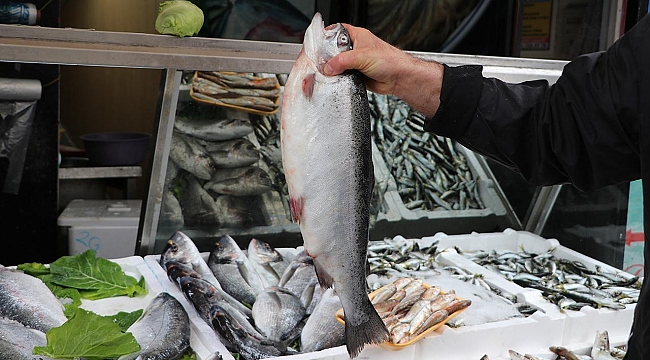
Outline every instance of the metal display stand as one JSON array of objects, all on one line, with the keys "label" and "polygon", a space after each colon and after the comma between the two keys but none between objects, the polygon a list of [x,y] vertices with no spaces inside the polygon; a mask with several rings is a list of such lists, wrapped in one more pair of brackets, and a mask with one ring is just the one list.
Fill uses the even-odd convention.
[{"label": "metal display stand", "polygon": [[[182,70],[263,72],[261,73],[289,73],[300,49],[301,44],[294,44],[237,40],[198,38],[179,38],[161,35],[111,32],[88,30],[32,27],[12,25],[0,25],[0,61],[9,62],[111,67],[164,69],[160,103],[154,137],[156,141],[147,195],[144,200],[139,232],[137,252],[143,255],[152,253],[161,205],[164,180],[181,80]],[[450,66],[473,64],[483,66],[483,75],[514,83],[536,79],[544,79],[552,83],[557,80],[566,62],[562,61],[411,52],[415,57],[444,63]],[[550,206],[533,206],[542,214],[531,214],[530,219],[546,219],[544,212],[550,211]],[[537,224],[524,224],[526,229],[538,229]],[[546,197],[538,197],[538,201],[545,201]],[[499,196],[505,198],[502,192]]]}]

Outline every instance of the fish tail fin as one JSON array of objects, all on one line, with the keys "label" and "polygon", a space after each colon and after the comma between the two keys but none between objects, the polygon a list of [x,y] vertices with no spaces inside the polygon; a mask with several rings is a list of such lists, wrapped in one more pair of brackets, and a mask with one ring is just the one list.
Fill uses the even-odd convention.
[{"label": "fish tail fin", "polygon": [[374,308],[367,297],[367,307],[370,309],[368,319],[361,323],[353,321],[345,321],[345,333],[347,350],[350,358],[356,358],[366,344],[378,344],[389,340],[389,333],[383,321]]}]

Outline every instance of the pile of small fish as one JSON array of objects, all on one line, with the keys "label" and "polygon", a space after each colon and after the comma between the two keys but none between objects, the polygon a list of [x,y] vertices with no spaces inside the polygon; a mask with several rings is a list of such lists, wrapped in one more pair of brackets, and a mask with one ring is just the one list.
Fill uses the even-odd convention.
[{"label": "pile of small fish", "polygon": [[459,311],[463,310],[471,305],[471,301],[458,298],[453,290],[443,293],[439,286],[426,286],[422,279],[402,277],[386,285],[378,290],[372,298],[372,303],[390,332],[390,341],[394,344],[404,344],[413,340],[430,328],[446,321],[448,317]]},{"label": "pile of small fish", "polygon": [[[507,303],[516,307],[522,315],[528,316],[538,310],[528,305],[516,302],[516,297],[509,296],[486,282],[481,274],[473,274],[462,268],[455,266],[439,264],[436,259],[438,252],[437,242],[433,242],[427,246],[421,246],[419,242],[414,239],[407,239],[399,237],[369,242],[368,251],[368,274],[374,274],[380,276],[422,276],[432,272],[438,274],[441,270],[446,271],[456,278],[483,288],[502,298]],[[378,283],[371,283],[371,290],[375,290],[382,284]]]},{"label": "pile of small fish", "polygon": [[[593,347],[588,355],[580,355],[562,346],[553,346],[549,347],[550,351],[558,356],[552,359],[577,360],[608,360],[623,359],[626,353],[626,351],[619,348],[610,346],[609,336],[607,331],[601,332],[597,331]],[[522,354],[514,350],[509,350],[509,355],[511,360],[549,360],[548,358],[536,356],[531,354]],[[479,360],[489,360],[488,356],[486,355]]]},{"label": "pile of small fish", "polygon": [[480,209],[485,207],[479,195],[477,181],[473,178],[464,155],[456,151],[454,144],[450,139],[435,135],[424,131],[424,116],[413,110],[403,101],[391,96],[369,93],[373,139],[396,182],[398,192],[407,209],[412,210],[420,209],[426,211]]},{"label": "pile of small fish", "polygon": [[579,310],[584,306],[590,306],[598,308],[624,309],[626,304],[637,303],[640,291],[640,283],[638,277],[618,272],[606,272],[597,265],[593,271],[579,261],[572,261],[555,257],[553,248],[543,253],[537,254],[523,250],[519,251],[496,250],[468,252],[457,247],[455,251],[480,265],[493,271],[522,286],[541,290],[549,301],[553,302],[562,310]]},{"label": "pile of small fish", "polygon": [[402,276],[411,272],[431,271],[438,267],[435,261],[435,256],[437,253],[437,244],[433,242],[432,246],[422,247],[413,239],[407,239],[400,237],[396,237],[377,241],[370,241],[368,248],[368,256],[367,260],[369,267],[368,275],[373,274],[381,276]]},{"label": "pile of small fish", "polygon": [[235,107],[245,111],[250,110],[268,113],[276,111],[278,107],[278,101],[280,94],[280,86],[276,77],[260,77],[250,73],[234,72],[203,72],[199,71],[193,79],[191,96],[196,99],[201,100],[210,104]]},{"label": "pile of small fish", "polygon": [[239,118],[188,118],[178,115],[175,120],[165,181],[160,219],[161,225],[174,227],[191,226],[205,226],[219,228],[244,228],[254,225],[258,221],[259,196],[271,190],[271,179],[265,170],[256,165],[260,158],[260,154],[256,146],[245,137],[253,132],[253,125],[246,116]]},{"label": "pile of small fish", "polygon": [[257,359],[298,353],[296,347],[305,352],[315,351],[341,345],[345,342],[344,326],[336,321],[335,312],[342,306],[338,296],[331,288],[325,291],[319,286],[312,259],[301,252],[290,262],[268,244],[254,239],[249,243],[248,254],[244,253],[230,236],[225,235],[218,239],[206,262],[191,239],[181,232],[175,232],[161,254],[160,263],[171,281],[177,284],[202,318],[226,340],[228,349],[239,354],[244,359]]}]

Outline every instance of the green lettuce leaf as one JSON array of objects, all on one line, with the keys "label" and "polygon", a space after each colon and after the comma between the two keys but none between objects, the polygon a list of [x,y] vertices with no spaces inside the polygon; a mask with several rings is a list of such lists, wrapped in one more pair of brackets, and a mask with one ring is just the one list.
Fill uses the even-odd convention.
[{"label": "green lettuce leaf", "polygon": [[142,315],[144,309],[142,309],[131,312],[119,312],[112,316],[106,316],[109,318],[115,323],[119,326],[122,332],[126,332],[129,327]]},{"label": "green lettuce leaf", "polygon": [[109,260],[102,258],[97,258],[94,250],[88,250],[83,253],[71,256],[63,256],[50,264],[50,269],[52,277],[51,281],[55,284],[66,287],[78,289],[82,298],[93,300],[122,295],[126,295],[131,297],[147,293],[144,283],[144,277],[139,280],[125,274],[121,267],[117,264]]},{"label": "green lettuce leaf", "polygon": [[100,360],[108,358],[115,358],[127,354],[139,351],[140,347],[131,333],[123,333],[120,328],[111,318],[98,315],[80,308],[72,318],[59,327],[53,328],[46,333],[47,345],[34,347],[33,354],[62,359],[70,359],[82,357],[91,360]]},{"label": "green lettuce leaf", "polygon": [[17,265],[17,269],[22,271],[28,274],[33,276],[38,277],[41,275],[49,274],[50,273],[50,269],[46,266],[40,263],[36,263],[32,262],[34,263],[26,263]]}]

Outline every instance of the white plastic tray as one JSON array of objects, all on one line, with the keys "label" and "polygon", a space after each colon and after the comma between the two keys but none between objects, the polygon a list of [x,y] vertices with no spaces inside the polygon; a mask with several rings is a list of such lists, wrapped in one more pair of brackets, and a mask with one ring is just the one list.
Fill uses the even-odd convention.
[{"label": "white plastic tray", "polygon": [[[126,274],[132,276],[137,279],[144,277],[147,294],[138,296],[132,298],[124,296],[95,300],[82,300],[81,307],[87,310],[92,311],[100,315],[112,315],[122,311],[129,312],[145,308],[149,305],[150,301],[160,293],[167,290],[159,284],[160,282],[153,273],[142,257],[138,256],[129,257],[110,260],[120,265]],[[201,333],[202,329],[195,327],[197,315],[194,308],[188,309],[188,305],[182,293],[178,294],[167,291],[173,296],[183,305],[189,316],[191,324],[190,345],[196,354],[199,360],[213,360],[218,358],[215,353],[217,351],[227,359],[228,351],[217,341],[210,341],[210,339],[203,337]]]},{"label": "white plastic tray", "polygon": [[467,251],[493,249],[517,251],[523,249],[529,252],[542,253],[551,248],[555,248],[553,255],[558,258],[579,261],[589,268],[593,270],[598,266],[606,272],[615,272],[626,278],[634,276],[563,246],[555,239],[546,239],[529,232],[508,229],[499,233],[474,233],[467,235],[447,235],[443,233],[439,233],[432,237],[424,237],[421,241],[429,244],[438,240],[438,249],[449,249],[441,254],[439,260],[465,268],[470,271],[483,274],[486,281],[507,293],[516,295],[519,302],[525,303],[543,310],[551,319],[564,319],[561,346],[592,342],[597,330],[607,330],[611,338],[627,338],[631,327],[634,311],[636,304],[626,305],[625,309],[617,310],[602,308],[583,307],[580,311],[569,311],[561,312],[558,307],[543,298],[540,291],[521,287],[516,284],[456,253],[452,247],[456,246]]}]

